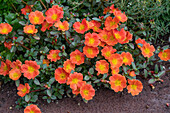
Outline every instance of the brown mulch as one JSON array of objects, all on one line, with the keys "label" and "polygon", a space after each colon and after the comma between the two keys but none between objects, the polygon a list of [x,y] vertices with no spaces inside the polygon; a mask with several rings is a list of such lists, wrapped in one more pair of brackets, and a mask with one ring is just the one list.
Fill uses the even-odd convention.
[{"label": "brown mulch", "polygon": [[[88,104],[84,103],[81,98],[80,96],[79,96],[75,98],[65,98],[56,102],[50,103],[49,105],[46,101],[42,100],[39,100],[37,104],[40,109],[41,109],[43,113],[170,113],[170,107],[166,107],[166,103],[170,103],[170,73],[168,73],[161,78],[165,81],[162,83],[158,82],[154,84],[155,88],[153,91],[151,88],[145,80],[140,80],[143,82],[144,88],[142,92],[142,93],[137,96],[134,96],[134,97],[127,93],[126,89],[121,93],[114,93],[114,91],[108,89],[102,88],[97,91],[95,96],[93,100],[89,101]],[[16,89],[15,85],[11,85],[7,84],[8,85],[3,85],[1,89],[0,90],[0,113],[23,113],[24,109],[25,108],[17,110],[15,107],[15,102],[19,97],[16,93]]]}]

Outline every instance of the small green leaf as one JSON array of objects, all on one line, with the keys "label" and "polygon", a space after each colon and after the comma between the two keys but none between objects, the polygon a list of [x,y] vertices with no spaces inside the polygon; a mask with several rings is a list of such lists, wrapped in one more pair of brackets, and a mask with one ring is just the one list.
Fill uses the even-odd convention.
[{"label": "small green leaf", "polygon": [[54,77],[49,80],[49,84],[53,84],[55,82],[55,78]]},{"label": "small green leaf", "polygon": [[35,84],[37,85],[41,85],[38,79],[35,78],[34,81]]},{"label": "small green leaf", "polygon": [[107,78],[107,73],[103,74],[102,80],[103,78],[103,80]]},{"label": "small green leaf", "polygon": [[31,97],[30,95],[26,95],[25,97],[25,101],[28,102],[29,102],[29,101]]},{"label": "small green leaf", "polygon": [[94,74],[94,69],[92,68],[90,68],[89,71],[90,74]]},{"label": "small green leaf", "polygon": [[16,42],[20,42],[25,38],[23,36],[19,36],[16,40]]},{"label": "small green leaf", "polygon": [[15,83],[16,86],[18,87],[20,83],[20,80],[16,80]]},{"label": "small green leaf", "polygon": [[144,70],[144,77],[147,78],[148,74],[147,70],[145,68]]},{"label": "small green leaf", "polygon": [[99,83],[100,81],[100,79],[98,79],[93,82],[94,83]]},{"label": "small green leaf", "polygon": [[10,50],[11,53],[16,51],[16,46],[12,46]]},{"label": "small green leaf", "polygon": [[98,21],[101,21],[101,19],[95,17],[91,19]]},{"label": "small green leaf", "polygon": [[156,79],[152,78],[147,82],[150,84],[152,84],[156,82]]},{"label": "small green leaf", "polygon": [[158,73],[159,69],[158,70],[158,65],[156,63],[155,68],[155,73]]},{"label": "small green leaf", "polygon": [[50,98],[52,95],[52,94],[51,90],[47,90],[47,94]]},{"label": "small green leaf", "polygon": [[134,44],[132,43],[128,43],[131,48],[134,49]]},{"label": "small green leaf", "polygon": [[88,75],[87,74],[84,78],[85,81],[86,79],[86,81],[90,79]]},{"label": "small green leaf", "polygon": [[164,70],[158,73],[159,74],[153,75],[158,78],[159,78],[164,75],[166,71]]}]

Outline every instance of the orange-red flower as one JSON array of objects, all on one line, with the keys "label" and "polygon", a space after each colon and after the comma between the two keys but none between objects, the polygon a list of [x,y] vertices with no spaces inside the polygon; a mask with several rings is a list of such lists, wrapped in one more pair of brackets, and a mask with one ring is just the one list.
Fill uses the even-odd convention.
[{"label": "orange-red flower", "polygon": [[118,43],[118,41],[115,37],[113,33],[114,32],[109,31],[108,33],[108,37],[109,37],[107,41],[106,42],[109,46],[113,46]]},{"label": "orange-red flower", "polygon": [[99,46],[102,47],[103,47],[107,44],[106,43],[100,40]]},{"label": "orange-red flower", "polygon": [[20,69],[15,68],[15,69],[10,70],[9,73],[9,78],[11,78],[13,80],[17,80],[21,77],[21,73]]},{"label": "orange-red flower", "polygon": [[95,67],[97,68],[94,68],[98,71],[98,75],[101,74],[103,74],[108,73],[109,67],[109,63],[105,60],[99,60],[98,62],[97,60]]},{"label": "orange-red flower", "polygon": [[114,6],[114,3],[111,7],[110,5],[110,13],[114,13],[115,11],[119,11],[117,7],[116,9]]},{"label": "orange-red flower", "polygon": [[22,63],[20,60],[15,60],[17,61],[13,61],[10,66],[12,67],[10,68],[16,69],[20,69],[21,71],[21,67]]},{"label": "orange-red flower", "polygon": [[75,69],[75,64],[72,63],[71,60],[68,59],[64,62],[63,67],[64,65],[63,69],[68,73],[69,73],[73,70]]},{"label": "orange-red flower", "polygon": [[133,96],[137,95],[142,91],[143,87],[142,83],[141,82],[141,81],[133,79],[132,80],[128,79],[128,81],[129,85],[127,86],[128,92],[129,93],[133,94],[131,95]]},{"label": "orange-red flower", "polygon": [[64,12],[57,8],[53,7],[54,8],[49,8],[45,13],[46,17],[46,21],[49,23],[53,23],[52,24],[58,21],[62,18],[63,18],[63,16]]},{"label": "orange-red flower", "polygon": [[43,59],[43,64],[46,64],[48,68],[50,61],[47,59]]},{"label": "orange-red flower", "polygon": [[69,76],[69,75],[63,68],[59,67],[59,68],[55,70],[55,75],[54,73],[55,77],[55,80],[59,82],[58,83],[62,84],[66,83],[66,81]]},{"label": "orange-red flower", "polygon": [[108,14],[106,13],[110,11],[110,7],[109,6],[105,8],[104,9],[103,14]]},{"label": "orange-red flower", "polygon": [[111,65],[111,68],[112,72],[111,70],[112,75],[120,73],[119,72],[119,67],[112,67]]},{"label": "orange-red flower", "polygon": [[4,46],[10,50],[12,46],[13,45],[11,41],[10,42],[6,42],[5,40],[4,45]]},{"label": "orange-red flower", "polygon": [[12,30],[12,26],[7,23],[1,23],[0,26],[0,34],[7,34],[11,32]]},{"label": "orange-red flower", "polygon": [[136,76],[135,71],[131,71],[130,70],[129,75],[132,77]]},{"label": "orange-red flower", "polygon": [[87,83],[85,82],[87,81],[79,81],[79,87],[78,85],[76,90],[72,90],[72,93],[76,95],[78,95],[80,92],[80,88]]},{"label": "orange-red flower", "polygon": [[167,61],[170,60],[170,49],[167,49],[162,51],[157,55],[159,56],[161,60]]},{"label": "orange-red flower", "polygon": [[47,55],[47,58],[51,60],[52,61],[56,62],[57,60],[61,60],[60,59],[59,53],[62,51],[58,50],[50,50],[49,55]]},{"label": "orange-red flower", "polygon": [[83,53],[87,56],[85,57],[92,58],[97,57],[97,55],[99,52],[98,47],[96,47],[84,46],[83,49]]},{"label": "orange-red flower", "polygon": [[119,20],[116,18],[111,19],[113,18],[109,16],[109,17],[106,18],[105,22],[105,26],[106,30],[116,29],[118,26]]},{"label": "orange-red flower", "polygon": [[109,61],[112,67],[118,67],[122,66],[123,62],[123,59],[121,55],[116,53],[114,54],[112,54],[109,59]]},{"label": "orange-red flower", "polygon": [[120,43],[124,42],[124,41],[126,37],[126,30],[125,32],[124,28],[122,28],[121,31],[115,30],[117,29],[113,30],[113,33],[115,37],[118,41]]},{"label": "orange-red flower", "polygon": [[123,58],[123,64],[128,65],[130,66],[134,60],[133,59],[132,55],[128,52],[124,53],[126,52],[122,52],[121,55]]},{"label": "orange-red flower", "polygon": [[46,29],[50,30],[48,29],[54,24],[49,23],[46,21],[45,21],[41,24],[42,26],[41,31],[44,32],[46,31]]},{"label": "orange-red flower", "polygon": [[120,91],[124,91],[123,90],[126,86],[126,81],[127,83],[125,76],[123,76],[119,74],[115,74],[109,77],[110,82],[108,83],[110,84],[112,89],[116,92]]},{"label": "orange-red flower", "polygon": [[115,18],[116,17],[119,21],[123,22],[127,21],[127,17],[126,17],[125,13],[121,13],[121,11],[114,11]]},{"label": "orange-red flower", "polygon": [[58,30],[66,31],[69,30],[69,25],[68,21],[62,21],[64,22],[58,21],[53,25],[58,28]]},{"label": "orange-red flower", "polygon": [[130,40],[132,40],[132,34],[128,31],[126,31],[126,35],[125,39],[121,42],[120,43],[122,44],[129,43]]},{"label": "orange-red flower", "polygon": [[35,29],[35,25],[26,25],[24,28],[24,32],[28,34],[33,34],[39,32],[37,31],[39,30]]},{"label": "orange-red flower", "polygon": [[149,44],[150,43],[147,43],[144,45],[143,46],[141,49],[143,56],[146,57],[151,58],[149,57],[153,56],[153,53],[155,50],[154,46]]},{"label": "orange-red flower", "polygon": [[100,43],[98,34],[96,33],[92,33],[92,35],[89,31],[89,33],[86,33],[85,36],[85,40],[84,44],[88,46],[97,47],[99,44]]},{"label": "orange-red flower", "polygon": [[80,73],[74,72],[74,73],[69,75],[67,83],[67,85],[70,85],[70,88],[74,90],[78,90],[76,89],[82,85],[82,83],[81,83],[83,80],[83,75]]},{"label": "orange-red flower", "polygon": [[11,69],[10,65],[11,63],[12,62],[7,59],[4,64],[3,60],[2,62],[1,60],[0,73],[0,75],[2,75],[6,76],[9,72],[10,68]]},{"label": "orange-red flower", "polygon": [[101,41],[106,42],[111,38],[108,36],[108,31],[107,30],[103,30],[99,33],[99,37]]},{"label": "orange-red flower", "polygon": [[109,59],[112,54],[116,52],[116,49],[112,49],[114,48],[111,46],[106,46],[100,51],[102,52],[102,56],[106,57],[105,58],[105,59]]},{"label": "orange-red flower", "polygon": [[37,105],[32,104],[28,106],[24,109],[24,113],[41,113],[41,111],[37,106]]},{"label": "orange-red flower", "polygon": [[[138,38],[140,39],[138,39],[134,42],[137,44],[138,48],[142,48],[144,44],[145,46],[146,42],[144,39]],[[142,45],[139,45],[140,44]]]},{"label": "orange-red flower", "polygon": [[84,55],[85,54],[81,53],[77,48],[75,51],[70,54],[70,59],[73,64],[75,64],[79,65],[84,63],[84,58],[85,60]]},{"label": "orange-red flower", "polygon": [[85,33],[88,29],[88,24],[85,18],[84,20],[83,18],[82,23],[78,22],[75,22],[73,25],[74,30],[78,33],[84,34],[84,31]]},{"label": "orange-red flower", "polygon": [[100,32],[102,30],[100,29],[101,23],[100,22],[93,20],[91,21],[89,21],[93,24],[92,28],[94,32]]},{"label": "orange-red flower", "polygon": [[58,6],[59,5],[53,5],[52,8],[59,9],[57,10],[63,11],[63,8]]},{"label": "orange-red flower", "polygon": [[80,93],[83,99],[84,98],[86,100],[91,100],[95,94],[95,91],[93,87],[91,86],[93,85],[87,84],[83,85],[80,89]]},{"label": "orange-red flower", "polygon": [[26,13],[30,13],[32,10],[30,6],[28,5],[26,5],[24,9],[23,7],[21,10],[22,14],[26,15]]},{"label": "orange-red flower", "polygon": [[30,87],[28,83],[25,83],[25,85],[21,84],[17,87],[18,92],[16,93],[20,96],[23,97],[27,94],[29,93]]},{"label": "orange-red flower", "polygon": [[44,21],[45,17],[44,17],[42,12],[38,11],[34,11],[36,12],[31,12],[28,16],[31,23],[36,25],[37,24],[42,24]]},{"label": "orange-red flower", "polygon": [[36,61],[30,61],[26,60],[25,62],[26,63],[22,65],[21,68],[22,73],[24,73],[24,77],[28,78],[29,79],[34,79],[38,74],[39,76],[39,73],[40,65],[37,65]]},{"label": "orange-red flower", "polygon": [[89,21],[91,22],[86,21],[88,25],[88,31],[90,28],[91,30],[94,25],[91,21]]}]

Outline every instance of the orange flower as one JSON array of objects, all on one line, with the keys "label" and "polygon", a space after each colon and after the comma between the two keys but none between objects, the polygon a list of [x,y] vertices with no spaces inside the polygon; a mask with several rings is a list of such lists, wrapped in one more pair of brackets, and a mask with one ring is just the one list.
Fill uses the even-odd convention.
[{"label": "orange flower", "polygon": [[117,19],[122,22],[123,22],[127,21],[127,17],[126,17],[125,13],[121,13],[121,11],[115,11],[114,14]]},{"label": "orange flower", "polygon": [[12,30],[12,26],[7,23],[1,23],[0,26],[0,34],[7,34],[11,32]]},{"label": "orange flower", "polygon": [[114,6],[114,3],[111,7],[110,5],[110,13],[114,13],[115,11],[119,11],[117,7],[116,9]]},{"label": "orange flower", "polygon": [[103,47],[107,44],[106,43],[100,40],[99,46],[102,47]]},{"label": "orange flower", "polygon": [[123,62],[123,59],[121,55],[116,53],[114,54],[112,54],[109,59],[109,61],[112,67],[118,67],[122,66]]},{"label": "orange flower", "polygon": [[23,7],[21,10],[22,14],[26,15],[26,13],[28,13],[32,12],[32,10],[30,6],[26,5],[24,9]]},{"label": "orange flower", "polygon": [[119,20],[116,18],[111,19],[113,18],[109,16],[108,16],[105,21],[105,25],[104,23],[106,30],[116,29],[118,26]]},{"label": "orange flower", "polygon": [[97,55],[99,52],[98,47],[94,47],[84,46],[83,49],[83,53],[87,56],[85,57],[92,58],[97,57]]},{"label": "orange flower", "polygon": [[135,71],[131,71],[130,70],[129,75],[132,77],[136,76]]},{"label": "orange flower", "polygon": [[128,52],[124,53],[126,52],[122,52],[121,55],[123,58],[123,62],[125,65],[129,65],[130,66],[134,60],[133,59],[132,55]]},{"label": "orange flower", "polygon": [[47,59],[43,59],[43,64],[46,64],[48,68],[50,61]]},{"label": "orange flower", "polygon": [[17,87],[18,92],[16,93],[20,96],[23,97],[27,94],[29,93],[30,87],[28,83],[25,83],[25,85],[21,84],[20,83],[19,87]]},{"label": "orange flower", "polygon": [[[145,45],[146,44],[146,41],[144,39],[141,39],[141,38],[137,39],[135,42],[137,44],[138,48],[142,48],[144,44]],[[141,45],[138,44],[141,44]],[[141,45],[142,45],[142,46]]]},{"label": "orange flower", "polygon": [[84,20],[83,18],[82,23],[78,22],[75,22],[73,25],[74,30],[78,33],[84,34],[84,31],[85,33],[88,29],[88,24],[85,18]]},{"label": "orange flower", "polygon": [[58,21],[62,18],[63,18],[63,16],[64,12],[57,8],[53,7],[54,8],[49,8],[45,13],[46,17],[46,21],[49,23],[53,23],[52,24]]},{"label": "orange flower", "polygon": [[109,6],[105,8],[104,9],[103,14],[108,14],[106,13],[110,11],[110,7]]},{"label": "orange flower", "polygon": [[52,63],[52,61],[56,62],[57,60],[61,60],[60,59],[59,53],[62,51],[58,50],[50,50],[49,53],[49,55],[47,55],[47,58],[51,60]]},{"label": "orange flower", "polygon": [[114,36],[114,34],[110,31],[109,33],[108,31],[108,36],[109,38],[106,42],[109,46],[113,46],[118,43],[118,41]]},{"label": "orange flower", "polygon": [[14,61],[13,61],[10,66],[12,67],[10,68],[16,69],[20,69],[21,71],[21,68],[22,62],[18,60]]},{"label": "orange flower", "polygon": [[31,12],[28,16],[31,23],[35,25],[38,24],[42,24],[44,21],[45,17],[44,17],[42,12],[38,11],[34,11],[36,12]]},{"label": "orange flower", "polygon": [[95,67],[97,68],[94,68],[98,71],[98,75],[101,74],[103,74],[108,73],[109,67],[109,63],[105,60],[99,60],[98,62],[97,60]]},{"label": "orange flower", "polygon": [[67,59],[64,63],[63,66],[65,67],[63,69],[68,73],[70,73],[73,69],[74,71],[75,66],[76,65],[72,63],[71,60]]},{"label": "orange flower", "polygon": [[112,71],[112,75],[120,73],[119,72],[119,67],[112,67],[111,65],[111,71],[112,69],[111,73]]},{"label": "orange flower", "polygon": [[102,52],[102,56],[106,57],[104,58],[108,60],[112,54],[116,52],[116,49],[112,49],[114,48],[111,46],[106,46],[100,51]]},{"label": "orange flower", "polygon": [[133,79],[132,80],[128,79],[129,86],[128,84],[127,89],[129,94],[130,92],[132,95],[133,96],[137,95],[142,91],[143,87],[142,83],[141,82],[141,81]]},{"label": "orange flower", "polygon": [[69,30],[69,25],[68,21],[63,21],[63,23],[60,21],[56,21],[58,22],[53,25],[56,27],[58,27],[58,30],[66,31]]},{"label": "orange flower", "polygon": [[111,38],[108,36],[108,31],[107,30],[103,30],[99,33],[99,37],[101,41],[106,42]]},{"label": "orange flower", "polygon": [[117,29],[113,30],[113,33],[115,37],[118,41],[120,43],[121,43],[125,40],[126,36],[126,30],[125,32],[124,28],[122,28],[121,31],[115,30]]},{"label": "orange flower", "polygon": [[59,67],[59,68],[55,70],[55,75],[54,73],[55,77],[55,80],[59,82],[58,83],[62,84],[66,83],[66,81],[69,76],[69,75],[63,68]]},{"label": "orange flower", "polygon": [[94,32],[100,32],[102,30],[100,29],[101,23],[100,22],[93,20],[91,21],[89,21],[93,24],[92,28]]},{"label": "orange flower", "polygon": [[58,6],[59,5],[53,5],[52,8],[59,9],[57,10],[63,11],[63,8]]},{"label": "orange flower", "polygon": [[91,86],[93,85],[87,84],[83,85],[80,89],[80,93],[82,97],[83,98],[87,100],[91,100],[95,94],[95,91],[93,87]]},{"label": "orange flower", "polygon": [[153,53],[155,50],[154,46],[149,44],[150,43],[147,43],[144,45],[143,46],[141,49],[143,56],[146,57],[151,58],[149,57],[153,56]]},{"label": "orange flower", "polygon": [[21,77],[21,73],[20,69],[15,68],[15,69],[10,70],[9,73],[9,78],[11,78],[13,80],[17,80]]},{"label": "orange flower", "polygon": [[92,35],[89,31],[89,33],[86,33],[85,36],[85,40],[84,44],[88,46],[97,47],[99,44],[100,43],[98,34],[96,33],[92,33]]},{"label": "orange flower", "polygon": [[159,56],[161,60],[167,61],[170,60],[170,49],[167,49],[162,51],[157,55]]},{"label": "orange flower", "polygon": [[125,39],[121,42],[120,43],[122,44],[129,43],[130,40],[132,40],[132,34],[129,33],[131,32],[126,31],[126,35]]},{"label": "orange flower", "polygon": [[70,59],[73,64],[75,64],[79,65],[84,63],[84,58],[85,60],[84,55],[85,54],[81,53],[77,48],[75,51],[70,54]]},{"label": "orange flower", "polygon": [[37,106],[37,105],[32,104],[28,106],[24,109],[24,113],[41,113],[41,111]]},{"label": "orange flower", "polygon": [[4,45],[4,46],[10,50],[12,46],[13,45],[11,41],[10,42],[6,42],[5,40]]},{"label": "orange flower", "polygon": [[88,25],[88,31],[90,28],[91,30],[94,25],[91,21],[89,21],[91,22],[86,21]]},{"label": "orange flower", "polygon": [[9,72],[10,68],[11,69],[10,65],[11,63],[12,62],[7,59],[5,63],[1,61],[0,71],[0,75],[2,75],[6,76]]},{"label": "orange flower", "polygon": [[83,80],[83,75],[80,73],[74,72],[74,73],[69,75],[67,83],[67,85],[70,85],[70,88],[74,90],[77,90],[78,87],[81,87],[82,83],[81,83]]},{"label": "orange flower", "polygon": [[38,74],[39,76],[39,70],[37,69],[40,69],[40,65],[37,65],[36,61],[30,61],[26,60],[25,62],[26,63],[22,65],[21,68],[22,73],[24,73],[24,77],[28,78],[29,79],[34,79]]},{"label": "orange flower", "polygon": [[48,29],[54,24],[51,24],[46,21],[45,21],[41,24],[42,26],[41,31],[44,32],[46,31],[46,29],[50,30]]},{"label": "orange flower", "polygon": [[33,34],[39,32],[37,31],[39,30],[35,29],[35,25],[26,25],[24,28],[24,32],[28,34]]},{"label": "orange flower", "polygon": [[123,76],[119,74],[115,74],[109,77],[110,82],[108,83],[110,84],[112,89],[116,92],[120,91],[124,91],[123,90],[126,86],[126,81],[127,83],[125,76]]}]

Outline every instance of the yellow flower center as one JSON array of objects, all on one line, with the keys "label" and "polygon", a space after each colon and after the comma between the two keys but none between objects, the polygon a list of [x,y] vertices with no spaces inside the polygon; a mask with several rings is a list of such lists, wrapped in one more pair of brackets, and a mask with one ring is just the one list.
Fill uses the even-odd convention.
[{"label": "yellow flower center", "polygon": [[58,16],[56,15],[58,14],[53,14],[52,17],[53,20],[56,20]]},{"label": "yellow flower center", "polygon": [[105,68],[105,66],[101,64],[99,67],[99,68],[102,72]]},{"label": "yellow flower center", "polygon": [[116,74],[116,71],[114,70],[112,70],[112,74]]},{"label": "yellow flower center", "polygon": [[168,56],[166,52],[163,52],[162,56],[165,58],[167,58],[167,56]]},{"label": "yellow flower center", "polygon": [[115,33],[116,40],[117,39],[121,39],[121,36],[117,33]]},{"label": "yellow flower center", "polygon": [[92,49],[88,48],[87,51],[89,54],[92,54],[93,50],[92,52]]},{"label": "yellow flower center", "polygon": [[83,90],[84,95],[86,95],[86,97],[89,93],[89,91],[87,90]]},{"label": "yellow flower center", "polygon": [[33,31],[34,30],[30,29],[26,32],[29,33],[33,33]]},{"label": "yellow flower center", "polygon": [[125,63],[129,61],[128,60],[125,56],[123,59],[124,64]]},{"label": "yellow flower center", "polygon": [[18,77],[18,73],[15,72],[13,75],[14,78],[17,78]]},{"label": "yellow flower center", "polygon": [[29,66],[28,69],[29,72],[32,73],[33,73],[35,69],[33,68],[35,67]]},{"label": "yellow flower center", "polygon": [[5,29],[2,29],[2,33],[7,33],[8,29],[7,31],[7,28],[3,28]]},{"label": "yellow flower center", "polygon": [[72,81],[72,83],[77,84],[78,83],[78,79],[76,78],[75,77]]},{"label": "yellow flower center", "polygon": [[35,16],[34,18],[34,22],[37,23],[39,22],[39,17]]},{"label": "yellow flower center", "polygon": [[115,22],[111,21],[110,24],[110,26],[112,26],[116,24]]},{"label": "yellow flower center", "polygon": [[65,73],[61,73],[60,76],[61,79],[65,79],[66,76]]},{"label": "yellow flower center", "polygon": [[116,60],[118,59],[113,59],[112,62],[115,66],[116,65],[118,61]]},{"label": "yellow flower center", "polygon": [[111,55],[110,51],[107,51],[106,54],[107,58],[108,57]]},{"label": "yellow flower center", "polygon": [[57,56],[56,52],[55,54],[52,54],[53,59],[54,58],[58,57]]},{"label": "yellow flower center", "polygon": [[134,91],[135,89],[136,91],[137,85],[131,85],[131,87]]},{"label": "yellow flower center", "polygon": [[67,71],[68,70],[70,69],[70,65],[69,63],[66,67]]},{"label": "yellow flower center", "polygon": [[115,80],[115,86],[120,86],[121,85],[121,81],[119,80]]},{"label": "yellow flower center", "polygon": [[151,53],[150,52],[149,48],[145,48],[145,53],[147,54]]},{"label": "yellow flower center", "polygon": [[90,44],[94,44],[94,40],[95,42],[94,38],[90,38],[89,42]]},{"label": "yellow flower center", "polygon": [[76,55],[75,58],[78,62],[79,61],[81,60],[81,56],[80,55]]},{"label": "yellow flower center", "polygon": [[82,30],[86,27],[82,24],[81,24],[79,29]]},{"label": "yellow flower center", "polygon": [[121,20],[121,16],[117,16],[118,19]]},{"label": "yellow flower center", "polygon": [[30,111],[30,113],[36,113],[34,111]]},{"label": "yellow flower center", "polygon": [[27,89],[28,88],[24,87],[25,88],[20,90],[24,93],[26,93]]},{"label": "yellow flower center", "polygon": [[97,26],[96,26],[94,26],[94,30],[96,30],[97,32],[98,28]]},{"label": "yellow flower center", "polygon": [[5,63],[4,70],[5,71],[9,70],[8,69],[7,65]]},{"label": "yellow flower center", "polygon": [[108,37],[105,33],[105,36],[104,34],[102,38],[105,40],[107,40]]}]

